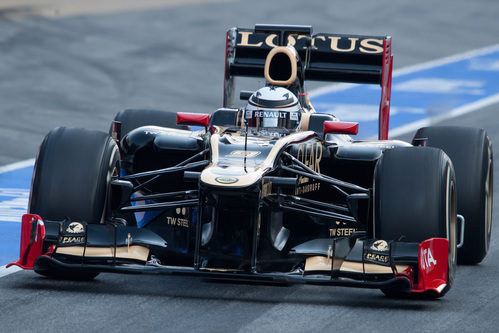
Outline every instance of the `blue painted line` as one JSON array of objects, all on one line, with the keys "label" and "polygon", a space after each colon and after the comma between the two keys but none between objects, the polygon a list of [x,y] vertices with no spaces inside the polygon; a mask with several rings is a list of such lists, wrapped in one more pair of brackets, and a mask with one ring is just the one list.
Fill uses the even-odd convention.
[{"label": "blue painted line", "polygon": [[[418,66],[412,69],[399,71],[394,73],[392,83],[392,91],[390,125],[390,135],[400,134],[404,130],[412,130],[443,118],[447,115],[469,112],[484,106],[499,102],[499,45],[488,48]],[[380,87],[371,85],[340,85],[329,88],[323,88],[311,93],[311,99],[317,111],[330,113],[345,121],[359,121],[359,134],[356,138],[363,139],[377,137],[378,129],[378,115],[380,96]]]},{"label": "blue painted line", "polygon": [[[499,102],[499,45],[419,65],[394,72],[392,87],[392,96],[390,126],[390,136],[425,125],[432,121],[468,112]],[[16,260],[19,255],[21,216],[26,211],[34,159],[3,167],[0,167],[0,266]],[[377,122],[380,94],[380,88],[375,86],[343,84],[322,88],[311,92],[311,99],[318,112],[330,112],[345,121],[356,121],[360,122],[358,138],[371,138],[377,136]]]},{"label": "blue painted line", "polygon": [[0,243],[1,241],[0,250],[0,265],[5,265],[14,261],[19,258],[19,249],[20,239],[21,223],[5,222],[0,222]]},{"label": "blue painted line", "polygon": [[13,261],[19,257],[19,247],[20,241],[21,219],[22,215],[26,212],[29,198],[29,190],[31,183],[33,168],[33,161],[31,160],[14,166],[13,170],[3,167],[6,171],[0,172],[0,265],[4,265]]}]

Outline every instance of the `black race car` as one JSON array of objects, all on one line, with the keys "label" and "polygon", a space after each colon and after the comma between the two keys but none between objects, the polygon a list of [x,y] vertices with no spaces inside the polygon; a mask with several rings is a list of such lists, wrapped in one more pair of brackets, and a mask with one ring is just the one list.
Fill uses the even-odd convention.
[{"label": "black race car", "polygon": [[[490,241],[492,208],[493,154],[490,140],[483,129],[452,127],[428,127],[418,130],[412,143],[388,139],[388,130],[392,61],[390,37],[357,36],[320,33],[313,35],[311,26],[256,25],[254,29],[233,28],[227,31],[224,106],[211,114],[180,113],[152,110],[126,110],[117,114],[108,133],[75,128],[56,128],[47,135],[41,145],[34,170],[28,214],[23,215],[20,258],[14,264],[52,278],[92,279],[100,272],[188,274],[219,278],[377,288],[389,295],[424,295],[431,298],[444,295],[451,287],[458,262],[472,264],[480,262],[486,255]],[[304,88],[305,80],[316,80],[379,84],[381,88],[379,119],[379,141],[356,141],[350,137],[358,132],[358,123],[341,122],[332,115],[316,113]],[[248,104],[243,108],[234,108],[235,76],[265,77],[265,86],[255,92],[241,91],[240,98]]]}]

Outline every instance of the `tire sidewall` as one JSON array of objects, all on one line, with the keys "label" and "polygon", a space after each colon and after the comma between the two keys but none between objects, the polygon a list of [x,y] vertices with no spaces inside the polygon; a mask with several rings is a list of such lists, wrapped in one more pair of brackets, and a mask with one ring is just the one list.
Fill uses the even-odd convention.
[{"label": "tire sidewall", "polygon": [[[430,238],[437,237],[447,238],[449,241],[447,285],[441,293],[429,295],[431,297],[441,297],[449,291],[453,283],[456,271],[457,260],[456,197],[456,185],[454,169],[451,160],[442,150],[434,148],[415,147],[410,148],[400,148],[384,154],[378,163],[375,170],[374,197],[374,237],[387,240],[397,240],[396,235],[405,235],[405,241],[420,242]],[[385,293],[392,296],[403,297],[409,295],[404,291],[386,290]],[[393,213],[398,215],[390,217],[392,211],[379,211],[390,206],[381,201],[393,201]],[[398,180],[417,178],[416,182],[407,182],[413,186],[411,187]],[[392,183],[391,191],[381,190],[388,183]],[[402,196],[407,196],[411,200],[399,201]],[[390,220],[399,222],[389,222],[384,228],[383,223]],[[415,238],[409,238],[415,234],[419,235]],[[404,207],[397,207],[401,202]],[[433,194],[438,194],[437,198]]]},{"label": "tire sidewall", "polygon": [[[103,132],[84,130],[85,129],[59,127],[48,133],[41,145],[34,168],[28,208],[30,213],[39,214],[43,219],[54,220],[62,220],[68,217],[74,220],[81,220],[90,223],[101,223],[111,212],[106,210],[111,177],[119,162],[119,154],[116,145],[112,139]],[[78,158],[74,161],[70,160],[72,155]],[[66,143],[71,140],[71,144]]]}]

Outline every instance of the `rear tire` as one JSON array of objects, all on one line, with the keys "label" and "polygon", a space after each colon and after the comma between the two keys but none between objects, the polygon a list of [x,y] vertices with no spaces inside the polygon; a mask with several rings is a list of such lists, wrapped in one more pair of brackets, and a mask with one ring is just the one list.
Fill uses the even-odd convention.
[{"label": "rear tire", "polygon": [[[84,221],[90,224],[101,224],[108,216],[107,202],[111,177],[117,170],[119,156],[116,144],[106,133],[76,128],[59,127],[51,131],[45,138],[41,145],[35,165],[30,195],[29,208],[30,213],[39,215],[45,220],[61,221],[67,217],[75,221]],[[78,280],[92,280],[98,273],[76,273],[40,267],[35,267],[35,272],[52,278]]]},{"label": "rear tire", "polygon": [[[121,123],[120,136],[120,140],[126,136],[129,133],[135,129],[144,126],[156,126],[188,130],[190,126],[182,125],[177,125],[176,120],[176,112],[160,110],[138,109],[127,109],[119,112],[115,115],[114,120]],[[132,226],[137,226],[136,215],[132,212],[117,212],[116,217],[125,219],[127,221],[127,225]],[[113,125],[111,124],[109,131],[109,136],[113,137]]]},{"label": "rear tire", "polygon": [[441,127],[428,127],[419,129],[415,135],[413,143],[425,142],[427,146],[440,148],[451,158],[455,170],[457,187],[457,212],[465,217],[465,223],[464,246],[458,250],[458,264],[476,264],[482,261],[487,254],[490,242],[492,222],[493,185],[493,154],[491,142],[484,130],[475,128],[443,126]]},{"label": "rear tire", "polygon": [[[131,131],[142,126],[156,126],[174,128],[187,130],[190,127],[183,125],[177,125],[176,120],[176,112],[158,110],[136,109],[127,109],[117,113],[113,120],[121,123],[121,138],[122,138]],[[112,136],[112,124],[109,130],[109,135]]]},{"label": "rear tire", "polygon": [[[435,237],[447,238],[449,242],[448,276],[447,285],[439,295],[433,293],[424,295],[429,298],[442,297],[451,287],[454,279],[456,267],[456,227],[455,178],[452,163],[448,157],[442,150],[433,148],[397,148],[386,151],[378,162],[375,172],[374,195],[374,236],[378,239],[413,242],[418,242]],[[389,289],[384,289],[384,293],[389,296],[404,297],[411,295],[408,291]]]}]

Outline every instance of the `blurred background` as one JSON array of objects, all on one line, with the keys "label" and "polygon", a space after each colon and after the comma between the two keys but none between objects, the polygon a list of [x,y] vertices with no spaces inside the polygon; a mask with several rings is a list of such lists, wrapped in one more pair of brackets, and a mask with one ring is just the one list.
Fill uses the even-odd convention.
[{"label": "blurred background", "polygon": [[[499,4],[495,0],[393,1],[321,1],[258,0],[248,1],[226,0],[162,0],[125,1],[29,0],[0,0],[0,143],[0,165],[35,157],[40,141],[49,130],[57,126],[78,126],[106,131],[115,113],[125,108],[150,108],[192,112],[211,112],[221,106],[224,63],[225,31],[232,26],[252,27],[257,23],[311,24],[316,32],[356,34],[389,35],[393,36],[394,70],[481,47],[499,43]],[[310,90],[325,84],[310,84]]]}]

